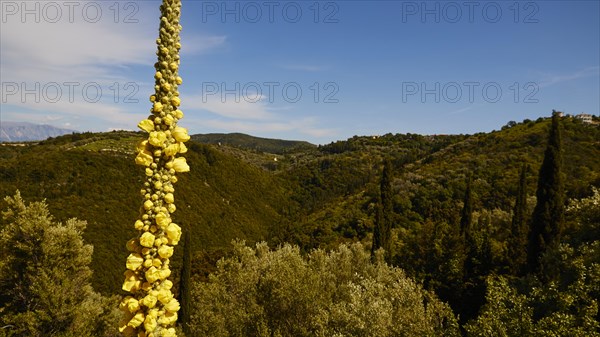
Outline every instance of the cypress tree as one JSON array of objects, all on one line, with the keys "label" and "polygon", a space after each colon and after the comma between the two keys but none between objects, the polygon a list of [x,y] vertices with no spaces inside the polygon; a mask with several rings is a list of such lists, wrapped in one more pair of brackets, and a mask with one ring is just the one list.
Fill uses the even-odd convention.
[{"label": "cypress tree", "polygon": [[461,235],[468,235],[471,229],[472,223],[472,218],[473,206],[472,201],[471,180],[471,176],[469,176],[467,181],[467,185],[463,202],[463,207],[461,211],[460,230]]},{"label": "cypress tree", "polygon": [[183,330],[186,335],[190,335],[190,331],[189,326],[191,310],[191,283],[190,279],[191,275],[191,257],[190,234],[190,226],[186,226],[188,227],[184,234],[183,260],[181,272],[180,285],[180,295],[181,309],[179,317]]},{"label": "cypress tree", "polygon": [[371,253],[373,257],[375,253],[379,248],[384,248],[386,261],[390,263],[391,255],[391,230],[393,219],[393,214],[392,189],[391,185],[392,179],[392,169],[390,160],[387,158],[384,162],[382,177],[380,183],[380,193],[375,222],[375,227],[373,237],[373,243]]},{"label": "cypress tree", "polygon": [[540,272],[540,257],[546,249],[559,243],[563,227],[564,209],[564,194],[563,181],[561,175],[562,158],[561,154],[562,148],[561,141],[560,122],[560,118],[557,112],[553,111],[552,122],[549,135],[548,143],[546,148],[542,165],[539,172],[537,191],[536,190],[537,202],[532,217],[528,239],[528,252],[527,256],[528,268],[530,272]]},{"label": "cypress tree", "polygon": [[527,261],[527,216],[527,195],[526,176],[529,169],[528,165],[523,164],[520,171],[518,188],[515,203],[513,210],[513,215],[511,227],[511,238],[509,244],[510,272],[514,275],[520,274]]},{"label": "cypress tree", "polygon": [[463,282],[462,287],[458,289],[461,294],[460,302],[457,306],[457,310],[463,323],[476,317],[479,309],[485,302],[485,278],[489,273],[491,262],[491,250],[489,238],[485,229],[479,228],[474,228],[473,221],[473,208],[472,177],[469,175],[463,201],[463,207],[461,211],[460,230],[462,248],[464,256],[463,275]]}]

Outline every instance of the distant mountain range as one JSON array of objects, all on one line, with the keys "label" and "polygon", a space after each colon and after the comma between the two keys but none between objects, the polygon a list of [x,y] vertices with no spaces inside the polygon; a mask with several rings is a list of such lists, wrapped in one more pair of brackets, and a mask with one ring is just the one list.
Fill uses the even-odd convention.
[{"label": "distant mountain range", "polygon": [[42,125],[24,122],[16,122],[0,121],[0,142],[10,142],[31,141],[44,140],[50,137],[55,137],[75,132],[74,130],[57,128],[49,125]]}]

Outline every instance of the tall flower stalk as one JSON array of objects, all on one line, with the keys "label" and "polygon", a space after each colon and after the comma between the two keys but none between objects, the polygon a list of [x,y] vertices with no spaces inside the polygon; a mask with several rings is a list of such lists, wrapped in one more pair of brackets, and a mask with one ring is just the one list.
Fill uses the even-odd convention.
[{"label": "tall flower stalk", "polygon": [[178,244],[181,236],[181,228],[173,222],[171,216],[176,209],[174,202],[174,185],[177,181],[176,172],[189,172],[189,167],[184,157],[176,157],[188,151],[184,143],[190,138],[185,128],[177,126],[177,121],[183,117],[183,112],[179,109],[180,103],[178,88],[182,81],[178,74],[181,26],[179,22],[181,11],[181,0],[163,0],[161,7],[160,32],[157,40],[158,52],[158,61],[155,65],[155,94],[150,97],[152,104],[151,115],[139,123],[138,127],[148,133],[148,137],[138,145],[136,163],[145,167],[146,182],[140,192],[144,198],[139,217],[134,226],[140,233],[125,245],[130,253],[126,261],[125,280],[121,288],[130,294],[121,301],[120,308],[125,313],[118,329],[126,336],[151,337],[165,337],[176,336],[174,326],[180,305],[171,292],[173,284],[168,278],[171,274],[169,258],[173,255],[174,246]]}]

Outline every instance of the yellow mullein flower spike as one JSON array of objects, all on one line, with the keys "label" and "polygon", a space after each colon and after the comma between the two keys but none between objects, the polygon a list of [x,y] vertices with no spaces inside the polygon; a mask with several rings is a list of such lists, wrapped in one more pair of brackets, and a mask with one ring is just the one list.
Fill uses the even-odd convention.
[{"label": "yellow mullein flower spike", "polygon": [[175,157],[188,151],[184,143],[190,139],[187,129],[177,126],[177,122],[184,116],[183,112],[178,108],[181,104],[178,87],[183,81],[178,73],[180,65],[180,30],[181,0],[163,0],[160,8],[161,12],[159,36],[156,41],[158,61],[155,65],[154,84],[155,92],[149,97],[152,104],[150,116],[139,122],[138,127],[142,130],[148,132],[148,137],[137,145],[136,164],[145,166],[144,173],[145,179],[144,186],[140,191],[143,201],[140,216],[133,226],[140,234],[126,244],[127,248],[130,253],[126,261],[126,271],[122,289],[131,294],[121,301],[120,309],[124,312],[124,318],[117,328],[126,336],[149,337],[172,337],[176,336],[173,326],[177,321],[179,306],[170,290],[174,285],[168,278],[171,274],[169,259],[173,256],[174,248],[181,238],[181,228],[171,220],[172,214],[176,211],[173,184],[177,182],[176,172],[189,172],[190,168],[184,157]]}]

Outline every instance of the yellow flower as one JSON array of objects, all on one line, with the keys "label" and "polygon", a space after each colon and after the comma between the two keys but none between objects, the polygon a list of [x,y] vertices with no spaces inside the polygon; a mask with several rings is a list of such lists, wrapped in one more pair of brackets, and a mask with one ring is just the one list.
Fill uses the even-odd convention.
[{"label": "yellow flower", "polygon": [[146,232],[142,234],[142,235],[140,238],[140,244],[145,247],[149,248],[153,247],[155,237],[152,233]]},{"label": "yellow flower", "polygon": [[171,99],[171,103],[176,107],[180,106],[181,102],[180,98],[178,97],[174,97]]},{"label": "yellow flower", "polygon": [[152,131],[154,132],[150,132],[149,139],[149,143],[153,145],[158,147],[162,147],[166,139],[166,135],[164,132],[160,131]]},{"label": "yellow flower", "polygon": [[152,164],[153,160],[152,154],[148,151],[146,150],[142,150],[144,151],[139,152],[135,159],[136,164],[146,166],[150,166],[148,165]]},{"label": "yellow flower", "polygon": [[173,295],[170,290],[162,289],[164,290],[159,291],[157,297],[157,298],[161,303],[166,304],[170,302],[173,297]]},{"label": "yellow flower", "polygon": [[165,305],[165,310],[166,310],[173,313],[177,312],[180,308],[180,304],[179,303],[176,299],[172,298],[170,302]]},{"label": "yellow flower", "polygon": [[[159,320],[159,322],[161,325],[166,326],[170,325],[176,322],[178,317],[177,313],[167,311]],[[165,336],[164,332],[163,335],[164,336]]]},{"label": "yellow flower", "polygon": [[176,211],[176,207],[175,204],[168,204],[167,208],[169,212],[170,213],[174,213]]},{"label": "yellow flower", "polygon": [[155,127],[154,122],[148,119],[145,119],[140,122],[139,121],[138,127],[142,130],[148,132],[149,132],[153,131]]},{"label": "yellow flower", "polygon": [[180,158],[175,158],[173,161],[173,169],[177,172],[189,172],[190,170],[189,166],[187,163],[185,158],[183,157],[178,157]]},{"label": "yellow flower", "polygon": [[141,220],[137,220],[134,225],[134,228],[137,230],[142,230],[142,229],[144,225],[142,221]]},{"label": "yellow flower", "polygon": [[181,110],[177,109],[175,112],[175,116],[178,120],[179,119],[183,118],[184,114]]},{"label": "yellow flower", "polygon": [[173,285],[172,281],[168,280],[164,280],[166,281],[163,281],[161,285],[163,289],[169,290],[171,289]]},{"label": "yellow flower", "polygon": [[167,193],[164,197],[164,201],[168,203],[173,203],[174,201],[174,195],[171,193]]},{"label": "yellow flower", "polygon": [[[173,328],[168,328],[170,329],[163,330],[163,333],[161,337],[176,337],[176,330]],[[176,318],[175,319],[176,321]]]},{"label": "yellow flower", "polygon": [[148,141],[146,140],[144,140],[139,143],[138,143],[137,147],[137,151],[140,152],[146,150],[147,150],[147,145]]},{"label": "yellow flower", "polygon": [[164,280],[170,276],[171,274],[171,270],[169,269],[163,269],[161,270],[160,270],[158,276],[160,280]]},{"label": "yellow flower", "polygon": [[167,231],[167,236],[172,243],[176,244],[179,242],[181,235],[181,227],[174,223],[171,223],[167,228],[166,233]]},{"label": "yellow flower", "polygon": [[173,254],[173,252],[174,248],[170,246],[166,245],[162,245],[158,250],[158,253],[160,257],[166,259],[170,258]]},{"label": "yellow flower", "polygon": [[177,154],[180,150],[180,144],[184,144],[182,143],[175,143],[177,144],[172,144],[167,147],[164,152],[165,154],[166,155],[171,157]]},{"label": "yellow flower", "polygon": [[145,175],[149,177],[153,175],[154,174],[153,170],[147,167],[145,170]]},{"label": "yellow flower", "polygon": [[144,315],[142,312],[138,312],[129,322],[128,325],[134,328],[135,328],[141,325],[144,320]]},{"label": "yellow flower", "polygon": [[140,301],[142,305],[148,307],[148,308],[152,308],[156,305],[157,301],[157,298],[154,296],[150,294],[148,295],[147,295]]},{"label": "yellow flower", "polygon": [[176,79],[176,83],[179,85],[181,85],[183,81],[182,78],[178,76]]},{"label": "yellow flower", "polygon": [[135,253],[133,253],[128,256],[126,264],[126,268],[130,270],[134,271],[140,267],[144,261],[143,257],[139,254]]},{"label": "yellow flower", "polygon": [[179,143],[179,153],[182,154],[187,153],[188,150],[184,143]]},{"label": "yellow flower", "polygon": [[150,200],[146,200],[143,205],[145,210],[149,210],[154,207],[154,203]]},{"label": "yellow flower", "polygon": [[185,142],[189,140],[191,138],[190,137],[186,128],[181,127],[177,126],[172,132],[173,137],[179,142]]},{"label": "yellow flower", "polygon": [[171,222],[171,219],[165,214],[161,212],[156,215],[156,222],[158,226],[162,229],[166,228]]},{"label": "yellow flower", "polygon": [[123,311],[127,311],[130,313],[134,313],[139,310],[139,303],[136,299],[131,296],[126,296],[121,302],[119,306],[119,309]]},{"label": "yellow flower", "polygon": [[126,278],[123,284],[122,289],[129,292],[133,292],[137,290],[140,286],[141,282],[138,277],[133,271],[129,270],[128,269],[125,273],[125,278]]},{"label": "yellow flower", "polygon": [[155,330],[157,326],[156,318],[149,315],[147,316],[146,317],[144,323],[144,327],[147,332],[151,332]]},{"label": "yellow flower", "polygon": [[172,71],[176,71],[178,68],[178,64],[175,62],[173,62],[169,64],[169,66]]},{"label": "yellow flower", "polygon": [[145,273],[146,280],[151,283],[153,283],[159,279],[160,277],[160,271],[153,266],[149,268]]}]

